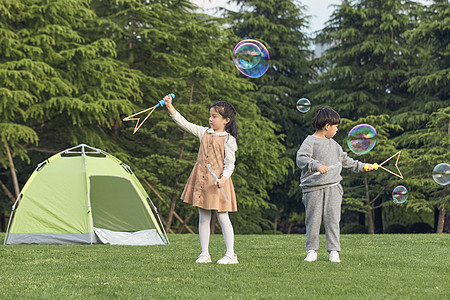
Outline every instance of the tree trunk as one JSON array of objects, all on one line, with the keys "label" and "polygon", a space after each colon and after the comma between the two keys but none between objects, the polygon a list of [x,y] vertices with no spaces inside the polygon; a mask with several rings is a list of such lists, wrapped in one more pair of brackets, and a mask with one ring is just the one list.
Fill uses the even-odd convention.
[{"label": "tree trunk", "polygon": [[190,211],[187,217],[186,216],[183,222],[182,221],[177,231],[178,234],[182,233],[182,232],[186,225],[188,221],[189,221],[193,214],[192,210],[191,213]]},{"label": "tree trunk", "polygon": [[364,176],[364,182],[366,194],[366,203],[369,207],[366,209],[367,213],[368,233],[370,234],[374,234],[375,232],[374,227],[373,210],[370,199],[369,188],[368,183],[367,174],[365,171]]},{"label": "tree trunk", "polygon": [[[175,181],[174,186],[175,191],[172,196],[171,202],[168,214],[167,221],[165,225],[166,231],[168,231],[172,225],[173,217],[177,200],[177,191],[179,184],[179,179],[180,173],[178,170],[175,177]],[[180,150],[179,157],[177,157],[181,160],[183,156],[184,150],[184,143],[183,143]],[[186,132],[183,132],[183,138],[182,140],[184,141],[186,137]]]},{"label": "tree trunk", "polygon": [[358,219],[358,223],[361,225],[365,226],[365,219],[366,213],[359,212],[358,215],[359,216]]},{"label": "tree trunk", "polygon": [[378,198],[375,202],[374,204],[376,208],[374,210],[374,233],[378,234],[383,233],[383,228],[382,211],[382,207],[377,207],[382,203],[382,199],[380,198]]},{"label": "tree trunk", "polygon": [[369,234],[373,234],[375,233],[374,228],[373,211],[372,207],[367,210],[367,214],[368,232]]},{"label": "tree trunk", "polygon": [[[171,200],[171,205],[170,203],[169,211],[165,227],[166,232],[170,232],[168,231],[171,230],[171,226],[173,221],[173,217],[175,209],[176,201],[176,193],[174,193],[174,195]],[[178,186],[178,176],[176,176],[175,188],[179,187]]]},{"label": "tree trunk", "polygon": [[[445,206],[443,205],[439,212],[439,216],[437,226],[436,233],[443,233],[444,225],[445,218],[446,212]],[[445,198],[447,194],[447,184],[444,188],[443,193],[443,198]]]},{"label": "tree trunk", "polygon": [[0,181],[0,187],[8,198],[14,203],[16,199],[14,197],[7,187],[5,186],[1,180]]},{"label": "tree trunk", "polygon": [[433,227],[435,232],[437,233],[438,224],[439,220],[440,210],[439,208],[435,206],[434,209],[434,222]]},{"label": "tree trunk", "polygon": [[15,168],[12,156],[10,152],[10,150],[6,140],[5,139],[4,144],[6,149],[9,162],[10,166],[10,169],[14,187],[14,190],[16,195],[16,199],[19,197],[20,193],[17,177],[15,170]]},{"label": "tree trunk", "polygon": [[445,207],[444,207],[440,210],[439,215],[437,227],[436,233],[443,233],[444,224],[444,220],[446,212]]},{"label": "tree trunk", "polygon": [[[171,202],[168,214],[167,221],[165,225],[166,231],[171,227],[177,199],[177,193],[176,191],[178,187],[179,183],[179,176],[181,175],[177,170],[177,174],[176,174],[174,187],[175,191],[173,195],[172,196]],[[178,159],[181,160],[183,157],[184,149],[184,145],[185,147],[184,141],[186,138],[186,133],[184,130],[182,140],[183,142],[181,146],[179,155]],[[189,105],[191,105],[193,97],[193,92],[195,83],[194,81],[191,85],[191,89],[190,98],[188,104]],[[187,116],[186,119],[188,119]]]},{"label": "tree trunk", "polygon": [[112,129],[112,133],[115,138],[119,135],[119,123],[117,119],[115,119],[113,120]]},{"label": "tree trunk", "polygon": [[1,222],[0,227],[1,227],[0,230],[3,232],[5,232],[7,228],[6,227],[5,215],[3,211],[2,211],[0,215],[1,220],[0,221]]}]

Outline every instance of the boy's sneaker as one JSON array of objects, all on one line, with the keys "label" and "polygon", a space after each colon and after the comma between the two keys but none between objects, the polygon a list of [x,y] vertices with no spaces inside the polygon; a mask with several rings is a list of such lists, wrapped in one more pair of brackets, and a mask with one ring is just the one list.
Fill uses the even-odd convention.
[{"label": "boy's sneaker", "polygon": [[307,255],[305,259],[303,260],[309,262],[313,262],[317,260],[317,252],[314,250],[309,250],[308,252],[307,250]]},{"label": "boy's sneaker", "polygon": [[329,257],[329,261],[332,262],[336,263],[340,263],[340,260],[338,251],[330,251]]},{"label": "boy's sneaker", "polygon": [[234,256],[233,256],[226,254],[225,253],[224,257],[217,261],[217,264],[238,264],[237,256],[235,253]]},{"label": "boy's sneaker", "polygon": [[198,258],[195,262],[196,263],[208,263],[212,262],[210,256],[206,254],[200,254]]}]

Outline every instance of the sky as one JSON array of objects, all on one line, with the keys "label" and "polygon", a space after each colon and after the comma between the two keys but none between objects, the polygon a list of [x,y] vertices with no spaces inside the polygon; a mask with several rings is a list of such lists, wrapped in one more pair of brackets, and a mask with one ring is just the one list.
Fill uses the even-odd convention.
[{"label": "sky", "polygon": [[[302,5],[306,6],[306,10],[304,12],[306,15],[311,16],[309,21],[310,28],[305,30],[306,33],[312,33],[321,29],[325,26],[325,22],[329,19],[334,9],[331,5],[341,4],[341,0],[298,0]],[[205,9],[205,13],[214,14],[214,7],[225,7],[231,10],[237,10],[236,5],[227,5],[228,0],[192,0],[193,3]],[[416,0],[419,2],[426,4],[430,4],[431,0]]]},{"label": "sky", "polygon": [[[321,29],[324,27],[324,23],[328,20],[331,15],[333,11],[333,7],[329,5],[338,4],[342,1],[340,0],[300,0],[299,2],[306,7],[305,14],[312,17],[309,19],[310,24],[310,28],[305,32],[310,33]],[[231,10],[237,10],[236,6],[227,4],[228,0],[192,0],[195,4],[205,9],[205,13],[214,14],[214,7],[225,7]]]}]

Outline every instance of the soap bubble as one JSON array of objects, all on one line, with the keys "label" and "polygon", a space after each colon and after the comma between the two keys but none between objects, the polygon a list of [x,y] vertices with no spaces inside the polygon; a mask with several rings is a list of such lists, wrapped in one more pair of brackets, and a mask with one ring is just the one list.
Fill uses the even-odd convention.
[{"label": "soap bubble", "polygon": [[376,141],[377,132],[373,126],[366,124],[361,124],[356,126],[351,129],[348,135],[347,142],[348,146],[352,152],[358,155],[366,154],[375,147]]},{"label": "soap bubble", "polygon": [[310,101],[306,98],[302,98],[298,100],[296,106],[297,110],[301,112],[301,113],[305,113],[309,111],[311,107],[311,105]]},{"label": "soap bubble", "polygon": [[240,72],[245,75],[252,78],[258,78],[265,74],[269,67],[269,61],[270,57],[267,49],[261,42],[254,40],[243,40],[236,45],[233,51],[233,60],[235,65]]},{"label": "soap bubble", "polygon": [[392,193],[393,201],[395,203],[403,203],[407,200],[408,196],[408,190],[403,186],[399,186],[395,187]]},{"label": "soap bubble", "polygon": [[432,176],[435,182],[441,185],[446,185],[450,183],[450,165],[446,163],[440,163],[434,167],[432,174]]}]

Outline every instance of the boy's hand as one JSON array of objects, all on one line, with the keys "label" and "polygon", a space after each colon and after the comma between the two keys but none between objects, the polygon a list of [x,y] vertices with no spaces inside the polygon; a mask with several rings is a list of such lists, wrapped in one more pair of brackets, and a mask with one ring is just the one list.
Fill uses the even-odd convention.
[{"label": "boy's hand", "polygon": [[364,170],[367,171],[371,171],[375,169],[375,170],[378,169],[378,165],[376,164],[365,164],[364,166]]},{"label": "boy's hand", "polygon": [[223,176],[221,176],[217,183],[218,188],[222,188],[227,180],[227,177]]},{"label": "boy's hand", "polygon": [[328,173],[329,169],[328,167],[324,165],[320,165],[318,168],[318,170],[321,174],[325,174]]}]

